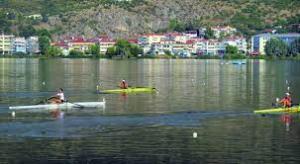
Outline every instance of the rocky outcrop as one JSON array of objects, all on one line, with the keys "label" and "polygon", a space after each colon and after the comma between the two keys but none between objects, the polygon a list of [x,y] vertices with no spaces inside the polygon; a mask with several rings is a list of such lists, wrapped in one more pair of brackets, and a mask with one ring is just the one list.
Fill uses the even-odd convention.
[{"label": "rocky outcrop", "polygon": [[[148,0],[143,3],[133,7],[125,8],[116,5],[106,6],[100,5],[78,11],[72,11],[62,14],[59,16],[52,16],[47,23],[50,30],[54,31],[56,34],[75,35],[84,35],[88,37],[91,37],[103,34],[111,36],[115,38],[122,37],[131,37],[139,34],[155,32],[167,29],[171,19],[176,19],[187,24],[190,23],[196,23],[206,25],[229,24],[232,17],[243,9],[247,9],[248,6],[256,3],[257,2],[244,0],[243,3],[234,3],[234,1],[208,0]],[[257,9],[268,11],[264,16],[263,20],[270,21],[280,18],[281,13],[289,10],[289,13],[297,13],[299,8],[293,8],[278,10],[272,9],[272,6],[264,5],[263,9]]]}]

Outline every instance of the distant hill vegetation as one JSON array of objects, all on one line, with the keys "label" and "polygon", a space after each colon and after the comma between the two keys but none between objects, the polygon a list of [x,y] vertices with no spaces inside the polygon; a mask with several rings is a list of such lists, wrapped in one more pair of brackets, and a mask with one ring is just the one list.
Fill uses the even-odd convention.
[{"label": "distant hill vegetation", "polygon": [[[176,31],[192,30],[203,26],[230,25],[237,28],[243,35],[250,36],[265,29],[276,28],[282,32],[287,32],[290,24],[300,23],[300,0],[133,0],[129,1],[121,0],[32,0],[6,0],[0,2],[0,17],[1,31],[13,33],[17,35],[29,35],[42,28],[46,28],[56,37],[63,35],[84,35],[88,37],[105,34],[115,37],[131,37],[137,34],[157,32]],[[33,19],[32,15],[42,15]]]}]

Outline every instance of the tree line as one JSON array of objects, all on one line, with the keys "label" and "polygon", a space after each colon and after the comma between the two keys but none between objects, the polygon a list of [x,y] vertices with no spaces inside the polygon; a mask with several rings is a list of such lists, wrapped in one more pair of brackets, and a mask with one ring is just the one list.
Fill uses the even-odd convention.
[{"label": "tree line", "polygon": [[300,53],[300,38],[296,39],[290,44],[289,45],[283,41],[278,38],[274,37],[276,38],[271,38],[270,40],[266,42],[265,49],[265,51],[266,55],[270,56],[279,57],[295,57],[299,55]]}]

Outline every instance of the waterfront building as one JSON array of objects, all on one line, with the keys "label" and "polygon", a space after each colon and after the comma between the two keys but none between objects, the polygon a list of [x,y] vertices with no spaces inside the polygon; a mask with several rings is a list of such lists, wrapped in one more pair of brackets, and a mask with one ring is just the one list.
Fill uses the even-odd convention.
[{"label": "waterfront building", "polygon": [[15,37],[12,42],[12,53],[24,53],[28,52],[26,50],[26,39],[23,37]]},{"label": "waterfront building", "polygon": [[277,38],[281,40],[287,44],[288,45],[289,45],[295,40],[298,38],[300,38],[300,34],[298,33],[293,33],[281,34],[277,34],[263,33],[265,34],[260,34],[253,36],[252,35],[251,42],[251,53],[259,54],[264,55],[265,55],[265,46],[267,42],[268,41],[272,38]]},{"label": "waterfront building", "polygon": [[36,54],[40,53],[39,46],[39,41],[37,36],[32,36],[26,39],[26,49],[27,53],[32,54]]},{"label": "waterfront building", "polygon": [[82,37],[76,37],[72,38],[72,39],[68,41],[68,49],[69,51],[74,50],[82,52],[84,52],[88,51],[91,46],[96,44],[95,42],[88,40],[87,40]]},{"label": "waterfront building", "polygon": [[113,47],[116,43],[117,42],[113,39],[107,36],[103,36],[99,38],[100,52],[102,54],[106,54],[108,48]]},{"label": "waterfront building", "polygon": [[219,44],[218,40],[212,39],[211,40],[207,40],[206,43],[205,51],[204,51],[206,55],[209,55],[213,56],[214,55],[218,55],[219,53],[218,54],[219,50]]},{"label": "waterfront building", "polygon": [[227,46],[232,46],[237,47],[238,51],[243,54],[246,54],[247,50],[247,42],[245,38],[243,37],[231,37],[224,39],[221,43],[219,49],[223,51],[224,49],[225,51]]},{"label": "waterfront building", "polygon": [[200,55],[204,55],[206,52],[206,46],[207,42],[206,44],[207,40],[205,39],[201,39],[203,38],[195,40],[195,43],[193,48],[193,52],[196,54]]},{"label": "waterfront building", "polygon": [[2,55],[6,54],[10,54],[12,50],[12,46],[14,35],[6,35],[2,33],[2,35],[0,37],[0,52]]}]

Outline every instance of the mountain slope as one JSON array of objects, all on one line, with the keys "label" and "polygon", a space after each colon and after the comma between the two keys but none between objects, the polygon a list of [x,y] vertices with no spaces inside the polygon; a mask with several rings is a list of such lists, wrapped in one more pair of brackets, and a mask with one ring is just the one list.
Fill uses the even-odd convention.
[{"label": "mountain slope", "polygon": [[186,29],[191,29],[208,25],[221,25],[226,24],[234,26],[247,35],[251,35],[258,31],[275,26],[286,24],[286,19],[294,16],[300,13],[300,0],[205,0],[142,0],[144,1],[134,0],[131,2],[118,2],[111,0],[92,0],[88,1],[72,0],[67,0],[63,1],[57,0],[30,0],[8,0],[4,2],[0,2],[0,5],[6,10],[12,10],[26,15],[38,13],[50,16],[46,23],[42,22],[34,26],[37,28],[46,28],[50,30],[55,34],[60,35],[64,34],[69,35],[85,35],[89,37],[95,36],[101,34],[107,34],[116,37],[132,36],[136,34],[174,30],[170,26],[170,21],[175,20]]}]

